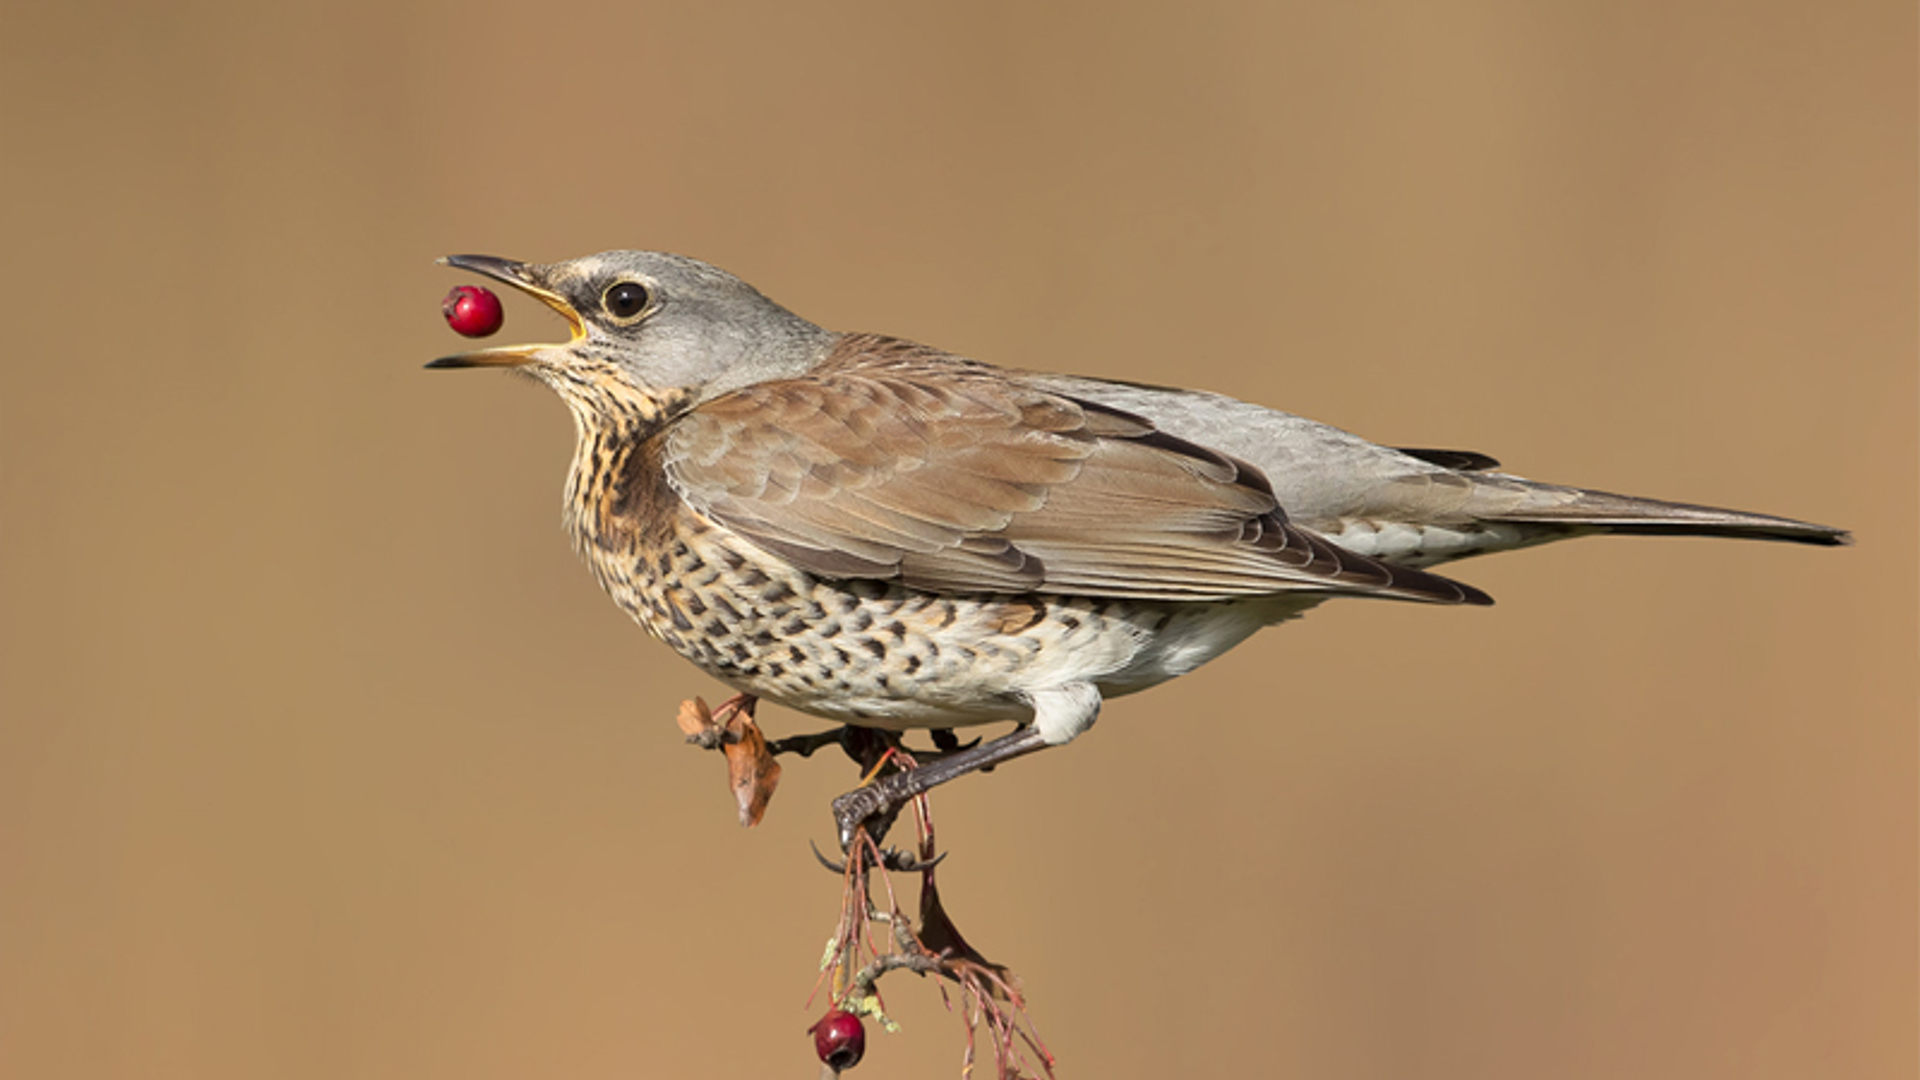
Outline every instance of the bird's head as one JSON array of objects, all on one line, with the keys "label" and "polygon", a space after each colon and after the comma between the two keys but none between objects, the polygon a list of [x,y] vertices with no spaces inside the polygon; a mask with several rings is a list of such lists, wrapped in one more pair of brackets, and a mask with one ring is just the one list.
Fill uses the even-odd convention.
[{"label": "bird's head", "polygon": [[779,306],[733,275],[698,260],[660,252],[614,251],[551,264],[522,263],[490,256],[458,255],[441,258],[443,264],[481,274],[533,296],[560,313],[572,329],[565,343],[491,347],[435,360],[429,368],[508,367],[536,376],[561,395],[584,424],[656,423],[684,409],[749,384],[803,374],[823,358],[837,337]]}]

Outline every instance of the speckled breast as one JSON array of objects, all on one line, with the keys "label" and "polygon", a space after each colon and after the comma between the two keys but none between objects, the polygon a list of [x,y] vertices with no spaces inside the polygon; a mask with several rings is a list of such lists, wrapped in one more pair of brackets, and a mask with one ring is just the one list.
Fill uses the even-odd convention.
[{"label": "speckled breast", "polygon": [[569,524],[577,546],[608,593],[647,630],[705,671],[736,689],[815,715],[878,727],[943,727],[1031,717],[1024,692],[1082,681],[1097,683],[1107,697],[1145,688],[1193,668],[1275,619],[1267,604],[1205,604],[1039,595],[939,595],[877,580],[832,580],[813,577],[687,508],[651,463],[648,443],[584,445],[568,487]]}]

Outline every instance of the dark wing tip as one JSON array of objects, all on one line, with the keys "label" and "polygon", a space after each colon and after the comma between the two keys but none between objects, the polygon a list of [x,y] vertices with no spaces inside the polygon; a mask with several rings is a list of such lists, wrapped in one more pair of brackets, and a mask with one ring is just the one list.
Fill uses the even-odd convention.
[{"label": "dark wing tip", "polygon": [[1450,579],[1444,579],[1452,582],[1461,592],[1461,603],[1473,606],[1493,606],[1495,602],[1491,595],[1473,586]]},{"label": "dark wing tip", "polygon": [[1492,606],[1495,602],[1490,595],[1475,587],[1454,579],[1420,570],[1380,563],[1391,571],[1384,595],[1444,604],[1463,604],[1473,606]]}]

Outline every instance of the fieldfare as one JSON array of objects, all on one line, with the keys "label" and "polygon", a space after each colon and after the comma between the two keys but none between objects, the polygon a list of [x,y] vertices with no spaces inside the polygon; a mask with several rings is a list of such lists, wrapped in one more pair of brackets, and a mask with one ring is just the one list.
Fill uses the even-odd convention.
[{"label": "fieldfare", "polygon": [[1015,732],[873,781],[834,802],[843,846],[863,822],[881,827],[911,796],[963,773],[1071,740],[1094,722],[1103,700],[1182,676],[1262,629],[1342,595],[1449,604],[1490,604],[1484,592],[1421,569],[1462,557],[1597,533],[1699,535],[1846,544],[1844,530],[1782,518],[1525,481],[1478,452],[1386,448],[1327,425],[1216,394],[997,367],[896,338],[829,331],[798,317],[722,269],[672,254],[623,250],[545,265],[458,255],[442,261],[518,288],[560,312],[573,331],[566,343],[488,348],[434,361],[429,367],[515,367],[553,388],[571,409],[578,437],[564,499],[567,529],[603,587],[646,630],[735,690],[853,726],[896,731],[1018,721]]}]

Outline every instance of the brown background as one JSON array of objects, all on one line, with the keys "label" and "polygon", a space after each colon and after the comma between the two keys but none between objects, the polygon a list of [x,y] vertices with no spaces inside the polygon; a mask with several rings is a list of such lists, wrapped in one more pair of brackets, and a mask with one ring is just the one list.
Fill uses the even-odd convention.
[{"label": "brown background", "polygon": [[[719,689],[627,624],[575,563],[555,522],[570,429],[546,392],[505,378],[419,370],[460,343],[439,321],[450,250],[548,260],[623,246],[677,249],[721,263],[825,325],[896,332],[1004,363],[1209,387],[1309,414],[1390,442],[1485,449],[1524,475],[1793,514],[1859,530],[1850,551],[1699,541],[1591,540],[1457,567],[1504,602],[1490,611],[1337,603],[1174,686],[1117,704],[1080,744],[940,793],[951,905],[973,938],[1020,969],[1067,1077],[1912,1077],[1916,1063],[1916,24],[1911,4],[1593,3],[1388,5],[809,5],[8,5],[0,48],[4,213],[0,620],[0,1071],[19,1078],[812,1077],[806,998],[838,889],[807,854],[851,768],[825,757],[793,766],[764,828],[736,827],[717,764],[678,744],[674,703]],[[905,1033],[877,1040],[862,1077],[955,1075],[961,1035],[925,982],[889,985]],[[557,319],[515,300],[506,341],[558,334]]]}]

